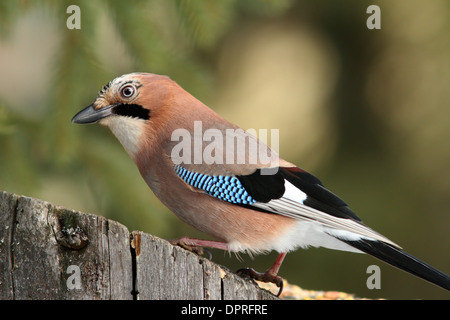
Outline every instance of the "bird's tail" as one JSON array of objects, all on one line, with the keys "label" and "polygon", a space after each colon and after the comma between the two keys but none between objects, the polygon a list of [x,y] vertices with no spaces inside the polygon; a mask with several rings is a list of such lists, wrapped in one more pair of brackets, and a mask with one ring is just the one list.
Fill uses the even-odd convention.
[{"label": "bird's tail", "polygon": [[341,240],[353,247],[373,256],[394,266],[405,271],[415,275],[447,290],[450,290],[450,280],[449,276],[418,259],[389,244],[379,241],[374,241],[363,239],[357,241]]}]

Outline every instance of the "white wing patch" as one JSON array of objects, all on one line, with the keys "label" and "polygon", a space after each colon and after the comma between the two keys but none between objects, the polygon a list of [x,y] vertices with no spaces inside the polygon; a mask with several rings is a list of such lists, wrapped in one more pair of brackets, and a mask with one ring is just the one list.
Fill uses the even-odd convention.
[{"label": "white wing patch", "polygon": [[283,194],[283,198],[289,199],[289,200],[298,202],[303,204],[307,197],[307,195],[302,191],[291,183],[289,181],[285,180],[285,193]]}]

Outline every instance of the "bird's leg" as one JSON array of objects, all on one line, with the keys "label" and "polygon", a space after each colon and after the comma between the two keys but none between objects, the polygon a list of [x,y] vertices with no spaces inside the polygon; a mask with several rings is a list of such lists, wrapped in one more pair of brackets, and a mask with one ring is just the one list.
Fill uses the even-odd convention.
[{"label": "bird's leg", "polygon": [[273,283],[280,288],[277,296],[279,296],[283,289],[283,279],[277,275],[280,267],[287,253],[280,253],[277,257],[273,265],[263,273],[256,272],[254,269],[248,268],[239,269],[237,272],[240,275],[244,275],[248,276],[253,279],[264,282],[269,282]]},{"label": "bird's leg", "polygon": [[[227,250],[229,249],[227,244],[223,242],[214,241],[210,240],[204,240],[187,237],[181,237],[183,238],[173,239],[168,241],[173,245],[179,246],[187,250],[195,253],[199,255],[203,255],[204,251],[203,247],[215,248],[223,250]],[[212,256],[209,250],[210,260]]]},{"label": "bird's leg", "polygon": [[[277,275],[286,254],[287,253],[280,253],[277,257],[273,265],[263,273],[260,273],[250,268],[245,268],[237,270],[237,274],[241,275],[248,276],[253,279],[264,282],[269,282],[273,283],[280,288],[277,296],[279,296],[283,289],[283,279]],[[214,248],[224,250],[229,250],[228,244],[223,242],[208,240],[204,240],[187,237],[181,237],[183,238],[173,239],[168,241],[173,245],[179,246],[185,249],[200,255],[204,254],[203,253],[203,247]]]}]

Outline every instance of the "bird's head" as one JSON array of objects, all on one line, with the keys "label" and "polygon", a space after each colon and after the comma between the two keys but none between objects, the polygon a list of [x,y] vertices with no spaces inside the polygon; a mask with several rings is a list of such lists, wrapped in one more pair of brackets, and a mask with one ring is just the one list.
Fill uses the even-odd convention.
[{"label": "bird's head", "polygon": [[160,119],[168,112],[164,108],[167,104],[174,86],[176,85],[169,77],[146,73],[133,73],[120,76],[111,81],[102,88],[98,93],[97,97],[93,103],[76,114],[72,119],[72,123],[87,124],[97,122],[102,125],[107,126],[118,139],[132,158],[134,159],[147,140],[145,136],[151,136],[152,127],[152,121],[154,124],[154,117],[158,119],[157,123],[161,123]]}]

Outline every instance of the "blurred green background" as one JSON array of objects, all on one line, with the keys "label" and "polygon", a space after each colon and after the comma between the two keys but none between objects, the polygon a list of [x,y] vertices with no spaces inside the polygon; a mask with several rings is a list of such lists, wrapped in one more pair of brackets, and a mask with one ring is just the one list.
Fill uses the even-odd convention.
[{"label": "blurred green background", "polygon": [[[280,128],[280,152],[283,157],[318,176],[327,187],[342,197],[368,225],[401,245],[408,252],[449,274],[450,186],[450,89],[450,27],[450,2],[445,0],[347,1],[322,0],[318,1],[254,0],[190,1],[172,0],[130,1],[29,1],[1,0],[0,8],[0,190],[40,198],[68,208],[98,214],[121,222],[131,230],[142,230],[168,239],[182,236],[207,237],[181,222],[157,200],[141,178],[135,165],[109,131],[99,126],[73,126],[70,121],[75,113],[91,103],[104,84],[121,74],[142,71],[168,75],[188,91],[226,118],[244,128]],[[308,289],[348,291],[363,297],[449,299],[447,292],[367,256],[324,249],[308,249],[288,254],[279,274],[289,281]],[[241,255],[244,261],[214,249],[213,260],[234,270],[248,265],[262,271],[273,263],[276,253],[254,257]],[[381,7],[381,30],[368,30],[366,8],[372,3]],[[371,263],[381,267],[381,290],[368,290],[366,269]],[[74,3],[81,8],[81,30],[68,30],[66,8]]]}]

